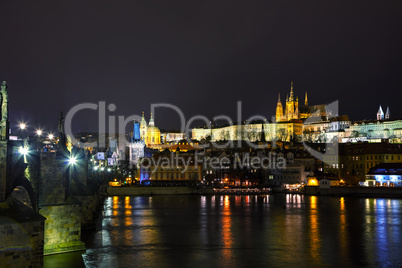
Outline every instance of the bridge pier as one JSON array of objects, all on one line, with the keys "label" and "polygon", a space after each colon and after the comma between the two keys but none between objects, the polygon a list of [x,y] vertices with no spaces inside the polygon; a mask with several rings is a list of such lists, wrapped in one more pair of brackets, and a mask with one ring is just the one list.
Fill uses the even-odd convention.
[{"label": "bridge pier", "polygon": [[79,201],[72,197],[67,195],[68,189],[66,164],[54,152],[40,152],[40,171],[39,194],[39,213],[46,218],[44,236],[44,255],[76,251],[85,250],[85,245],[81,240],[81,205]]},{"label": "bridge pier", "polygon": [[[13,157],[15,149],[10,141],[1,138],[0,143],[0,242],[0,262],[2,267],[43,267],[43,261],[44,227],[45,218],[38,213],[32,208],[26,205],[15,198],[11,194],[18,183],[18,174],[23,174],[24,169],[24,165],[21,165],[21,161]],[[37,207],[33,203],[32,207]],[[30,197],[33,197],[32,191]],[[29,201],[35,202],[33,199]]]}]

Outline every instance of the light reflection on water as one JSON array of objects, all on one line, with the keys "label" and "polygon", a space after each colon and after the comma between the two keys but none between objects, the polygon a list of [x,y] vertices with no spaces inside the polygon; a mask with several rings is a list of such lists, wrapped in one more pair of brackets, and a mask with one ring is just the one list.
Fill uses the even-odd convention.
[{"label": "light reflection on water", "polygon": [[400,229],[402,200],[292,195],[241,196],[197,196],[109,197],[105,200],[103,213],[93,238],[86,242],[88,248],[83,258],[87,267],[117,267],[148,266],[159,267],[192,266],[196,267],[261,266],[269,265],[282,266],[310,266],[363,265],[376,266],[389,265],[402,266],[402,258],[399,253],[402,246]]}]

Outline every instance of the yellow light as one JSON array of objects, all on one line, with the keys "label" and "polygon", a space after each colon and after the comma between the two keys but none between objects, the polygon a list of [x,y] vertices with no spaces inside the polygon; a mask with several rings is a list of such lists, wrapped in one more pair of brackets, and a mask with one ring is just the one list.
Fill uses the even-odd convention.
[{"label": "yellow light", "polygon": [[308,181],[308,185],[311,186],[318,186],[318,182],[317,179],[309,179]]}]

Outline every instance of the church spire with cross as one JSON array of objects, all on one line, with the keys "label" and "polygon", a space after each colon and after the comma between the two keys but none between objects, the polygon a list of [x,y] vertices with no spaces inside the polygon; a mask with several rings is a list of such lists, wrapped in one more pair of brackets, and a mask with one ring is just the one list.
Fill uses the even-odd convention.
[{"label": "church spire with cross", "polygon": [[306,107],[308,106],[308,102],[307,91],[305,93],[305,103],[304,103]]}]

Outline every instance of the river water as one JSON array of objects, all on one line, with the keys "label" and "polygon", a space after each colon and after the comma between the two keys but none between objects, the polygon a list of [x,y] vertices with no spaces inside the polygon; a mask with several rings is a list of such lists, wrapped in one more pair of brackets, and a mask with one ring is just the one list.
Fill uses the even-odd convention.
[{"label": "river water", "polygon": [[267,196],[161,196],[109,197],[105,200],[102,215],[99,219],[97,229],[87,234],[84,240],[88,249],[81,255],[86,267],[240,267],[283,266],[288,267],[327,266],[360,266],[377,267],[402,266],[402,199],[392,199],[313,196],[275,194]]}]

